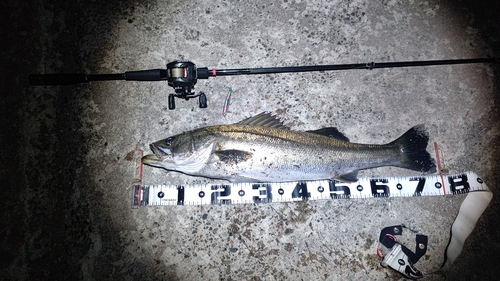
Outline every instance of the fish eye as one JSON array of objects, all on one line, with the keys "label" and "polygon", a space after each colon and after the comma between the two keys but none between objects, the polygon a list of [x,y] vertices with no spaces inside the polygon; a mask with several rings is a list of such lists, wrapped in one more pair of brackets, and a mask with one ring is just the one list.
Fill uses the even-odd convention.
[{"label": "fish eye", "polygon": [[169,145],[171,145],[175,139],[174,137],[168,137],[166,140],[166,144]]}]

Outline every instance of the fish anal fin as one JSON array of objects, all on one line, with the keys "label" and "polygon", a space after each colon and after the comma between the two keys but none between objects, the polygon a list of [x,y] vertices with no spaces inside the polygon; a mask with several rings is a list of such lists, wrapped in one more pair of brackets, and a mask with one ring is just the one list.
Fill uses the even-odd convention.
[{"label": "fish anal fin", "polygon": [[269,113],[264,112],[257,115],[243,120],[237,123],[237,124],[242,125],[246,125],[259,126],[275,128],[282,129],[290,129],[284,125],[281,121],[274,116]]},{"label": "fish anal fin", "polygon": [[323,128],[316,130],[310,130],[306,132],[311,133],[325,136],[337,139],[342,141],[349,142],[350,142],[348,138],[335,127],[325,127],[327,128]]},{"label": "fish anal fin", "polygon": [[242,162],[246,161],[251,158],[253,154],[249,152],[238,150],[221,150],[213,152],[219,157],[220,161],[224,162],[228,164],[239,164],[237,163]]},{"label": "fish anal fin", "polygon": [[341,176],[334,177],[334,181],[335,180],[342,182],[357,182],[358,180],[358,170],[355,170],[355,171],[348,173],[340,175]]}]

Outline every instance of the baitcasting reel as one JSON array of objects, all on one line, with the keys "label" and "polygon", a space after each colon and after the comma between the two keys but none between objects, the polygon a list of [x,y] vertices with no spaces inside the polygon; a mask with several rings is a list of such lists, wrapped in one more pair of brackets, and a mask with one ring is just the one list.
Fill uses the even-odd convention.
[{"label": "baitcasting reel", "polygon": [[199,108],[207,108],[207,101],[206,96],[203,91],[196,94],[192,91],[197,81],[197,78],[204,79],[208,79],[208,68],[203,68],[197,69],[194,63],[187,61],[175,61],[168,64],[166,73],[167,77],[168,85],[174,88],[176,94],[169,94],[168,101],[168,105],[169,109],[175,109],[175,97],[182,98],[188,100],[195,97],[199,97]]}]

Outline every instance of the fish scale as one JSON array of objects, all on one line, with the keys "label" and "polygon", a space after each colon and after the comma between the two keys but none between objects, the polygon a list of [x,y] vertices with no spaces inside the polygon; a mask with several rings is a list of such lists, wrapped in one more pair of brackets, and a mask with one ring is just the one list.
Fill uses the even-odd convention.
[{"label": "fish scale", "polygon": [[[226,167],[228,172],[238,168],[240,174],[246,177],[263,181],[271,176],[264,178],[259,178],[258,173],[263,173],[269,168],[275,173],[284,173],[281,177],[272,181],[297,180],[304,180],[318,178],[332,178],[332,170],[339,170],[348,165],[362,167],[371,163],[385,161],[385,159],[394,158],[393,150],[381,145],[363,145],[339,141],[335,139],[310,133],[255,126],[241,125],[211,127],[206,129],[220,135],[221,143],[225,143],[218,148],[222,150],[228,149],[251,152],[255,161],[238,163],[238,167]],[[209,162],[206,171],[200,173],[213,174],[211,162]],[[379,149],[379,155],[369,154],[375,149]],[[212,158],[214,165],[220,159]],[[364,159],[364,163],[359,162],[358,159]],[[388,155],[381,155],[386,151]],[[370,161],[370,157],[376,157]]]}]

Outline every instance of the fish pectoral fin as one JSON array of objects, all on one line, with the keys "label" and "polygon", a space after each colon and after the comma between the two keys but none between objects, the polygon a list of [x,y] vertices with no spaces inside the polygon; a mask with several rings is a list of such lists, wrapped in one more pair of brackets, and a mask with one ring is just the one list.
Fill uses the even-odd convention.
[{"label": "fish pectoral fin", "polygon": [[349,142],[351,141],[342,133],[335,127],[327,127],[325,128],[318,129],[316,130],[310,130],[305,132],[307,132],[325,136],[337,139],[342,141]]},{"label": "fish pectoral fin", "polygon": [[253,154],[249,152],[238,150],[220,150],[214,152],[216,156],[217,155],[221,161],[230,164],[235,164],[249,160],[251,158]]},{"label": "fish pectoral fin", "polygon": [[338,176],[333,179],[341,182],[357,182],[358,180],[358,172],[356,169],[355,171],[345,174]]}]

